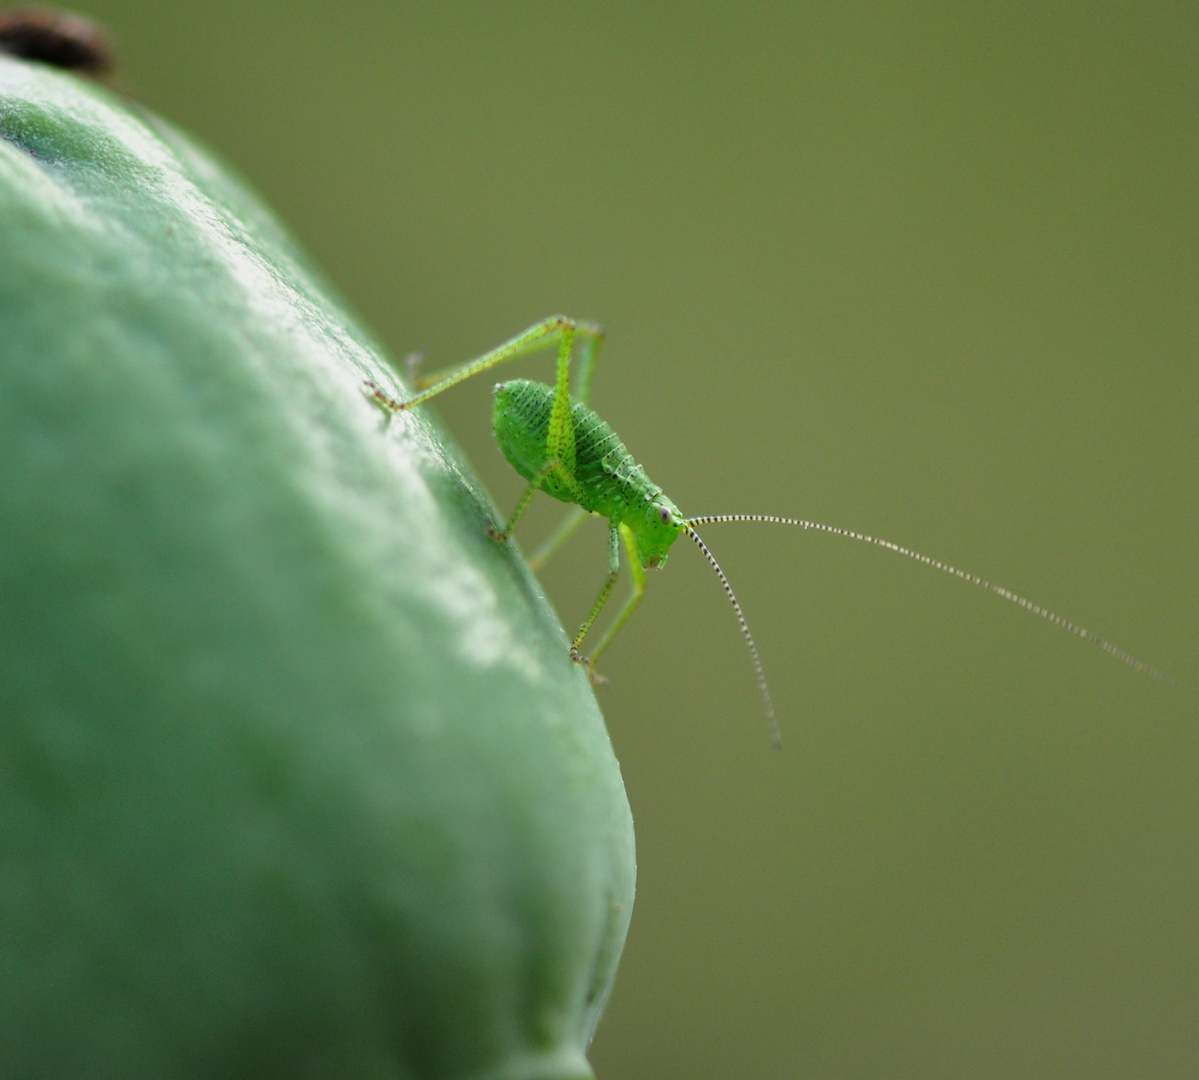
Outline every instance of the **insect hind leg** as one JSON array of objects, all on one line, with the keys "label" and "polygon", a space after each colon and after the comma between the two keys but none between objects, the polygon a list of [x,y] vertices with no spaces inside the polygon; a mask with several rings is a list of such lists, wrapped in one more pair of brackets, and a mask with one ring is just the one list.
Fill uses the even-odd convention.
[{"label": "insect hind leg", "polygon": [[372,383],[366,384],[377,403],[393,412],[407,410],[423,403],[466,380],[502,363],[558,344],[564,336],[571,339],[577,336],[586,343],[581,356],[580,386],[589,387],[591,368],[598,343],[603,337],[603,331],[593,323],[579,322],[562,315],[555,315],[541,321],[481,356],[458,367],[420,376],[414,381],[421,389],[414,397],[402,402],[389,396]]}]

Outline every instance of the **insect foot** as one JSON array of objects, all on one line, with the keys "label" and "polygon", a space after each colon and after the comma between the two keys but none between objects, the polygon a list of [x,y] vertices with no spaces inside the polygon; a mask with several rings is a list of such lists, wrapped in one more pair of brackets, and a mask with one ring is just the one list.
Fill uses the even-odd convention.
[{"label": "insect foot", "polygon": [[605,686],[610,685],[610,680],[595,670],[594,662],[591,658],[583,656],[576,648],[572,647],[569,652],[572,661],[581,665],[584,669],[590,681],[593,686]]},{"label": "insect foot", "polygon": [[366,379],[363,384],[364,393],[376,404],[388,411],[393,413],[406,410],[406,405],[393,398],[374,382]]}]

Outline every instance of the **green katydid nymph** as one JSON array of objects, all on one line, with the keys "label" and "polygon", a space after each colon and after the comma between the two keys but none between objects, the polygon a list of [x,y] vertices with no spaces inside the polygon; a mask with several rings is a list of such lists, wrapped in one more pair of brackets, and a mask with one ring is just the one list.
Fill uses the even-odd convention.
[{"label": "green katydid nymph", "polygon": [[[372,401],[393,414],[422,404],[471,377],[517,357],[556,345],[558,350],[556,385],[514,379],[495,386],[493,426],[502,453],[529,485],[505,525],[489,533],[499,543],[509,538],[537,490],[576,507],[530,562],[536,570],[589,513],[609,519],[608,572],[595,604],[570,643],[570,655],[596,681],[595,662],[641,601],[645,586],[645,569],[663,566],[673,542],[684,533],[697,545],[717,575],[732,605],[750,654],[772,741],[781,746],[775,713],[761,661],[749,627],[727,578],[695,527],[739,520],[795,525],[869,543],[913,559],[991,591],[1094,644],[1139,671],[1164,682],[1173,679],[1088,630],[992,582],[886,540],[845,529],[799,519],[757,514],[726,514],[687,518],[636,462],[613,430],[588,404],[594,362],[605,333],[597,326],[558,316],[548,318],[482,356],[450,372],[417,380],[419,392],[407,401],[398,401],[372,382],[365,383]],[[625,547],[632,583],[631,595],[588,658],[579,650],[618,581],[621,543]],[[579,347],[572,388],[571,365],[577,340]]]}]

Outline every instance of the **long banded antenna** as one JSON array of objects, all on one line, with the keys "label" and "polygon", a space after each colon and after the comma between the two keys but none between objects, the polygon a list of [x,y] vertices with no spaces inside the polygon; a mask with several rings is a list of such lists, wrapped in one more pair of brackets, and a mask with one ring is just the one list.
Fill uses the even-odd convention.
[{"label": "long banded antenna", "polygon": [[755,643],[740,605],[725,574],[704,542],[692,527],[694,520],[681,523],[689,537],[696,543],[719,578],[728,598],[732,604],[739,622],[740,628],[748,646],[764,708],[767,726],[772,742],[776,749],[782,750],[781,736],[764,672]]},{"label": "long banded antenna", "polygon": [[745,521],[788,524],[865,542],[900,554],[993,592],[1002,597],[1095,645],[1139,672],[1168,685],[1177,685],[1176,680],[1168,674],[1155,668],[1096,634],[995,583],[889,541],[843,528],[804,520],[768,515],[746,514],[698,516],[684,522],[693,538],[699,543],[698,537],[690,531],[692,526],[716,523]]}]

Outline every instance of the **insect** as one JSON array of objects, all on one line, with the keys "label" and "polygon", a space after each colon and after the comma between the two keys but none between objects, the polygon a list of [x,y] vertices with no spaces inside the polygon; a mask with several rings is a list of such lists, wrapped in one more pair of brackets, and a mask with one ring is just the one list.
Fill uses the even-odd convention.
[{"label": "insect", "polygon": [[[772,742],[782,746],[776,715],[759,654],[742,609],[723,570],[695,528],[709,524],[752,521],[794,525],[876,545],[989,590],[1096,645],[1131,667],[1160,681],[1173,682],[1172,678],[1086,629],[990,581],[894,543],[843,528],[793,518],[756,514],[725,514],[687,518],[633,458],[614,431],[588,405],[594,362],[605,333],[598,326],[555,315],[537,324],[493,350],[455,370],[417,380],[418,394],[400,403],[371,381],[364,384],[371,399],[391,414],[418,407],[459,383],[509,360],[557,345],[557,371],[555,385],[521,379],[496,384],[492,426],[502,454],[529,484],[503,528],[490,527],[490,536],[499,543],[508,539],[538,490],[576,507],[530,562],[536,569],[589,514],[608,518],[608,572],[596,601],[569,645],[571,658],[584,667],[592,681],[600,681],[595,662],[640,603],[646,587],[645,569],[664,566],[673,542],[686,534],[699,548],[718,577],[732,605],[749,651]],[[632,580],[630,597],[588,657],[580,650],[618,580],[622,544]],[[579,348],[572,393],[571,367],[577,341]]]}]

